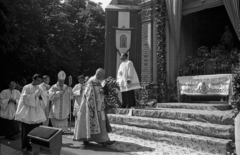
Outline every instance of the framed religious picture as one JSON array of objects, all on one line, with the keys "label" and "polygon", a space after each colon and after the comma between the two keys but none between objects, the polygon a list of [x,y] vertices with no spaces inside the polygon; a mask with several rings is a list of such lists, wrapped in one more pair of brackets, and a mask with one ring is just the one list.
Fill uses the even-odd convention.
[{"label": "framed religious picture", "polygon": [[128,52],[130,50],[131,46],[131,30],[116,30],[116,49],[118,50],[119,54]]}]

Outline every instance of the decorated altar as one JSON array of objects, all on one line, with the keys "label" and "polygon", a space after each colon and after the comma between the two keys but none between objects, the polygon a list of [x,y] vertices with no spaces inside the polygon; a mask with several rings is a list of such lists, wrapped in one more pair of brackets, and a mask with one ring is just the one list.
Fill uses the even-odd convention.
[{"label": "decorated altar", "polygon": [[213,75],[208,75],[188,76],[182,76],[177,78],[177,84],[178,90],[179,102],[183,101],[183,96],[222,96],[221,100],[222,102],[224,98],[226,102],[228,102],[232,95],[232,87],[231,87],[233,76],[232,74],[215,74]]}]

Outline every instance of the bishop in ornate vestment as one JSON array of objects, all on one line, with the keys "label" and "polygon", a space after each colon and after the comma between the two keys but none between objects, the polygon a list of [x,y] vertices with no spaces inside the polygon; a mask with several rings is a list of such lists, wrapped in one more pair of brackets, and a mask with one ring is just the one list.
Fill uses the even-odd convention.
[{"label": "bishop in ornate vestment", "polygon": [[50,89],[49,81],[50,83],[50,77],[48,75],[44,75],[43,78],[43,82],[39,85],[43,90],[45,92],[43,92],[47,98],[47,102],[45,110],[45,114],[47,119],[44,123],[43,121],[43,125],[48,126],[49,124],[49,114],[51,106],[50,103],[49,98],[49,94],[48,90]]},{"label": "bishop in ornate vestment", "polygon": [[103,69],[98,69],[96,72],[95,76],[92,77],[88,80],[87,85],[84,91],[82,102],[79,109],[78,114],[77,122],[76,122],[74,135],[73,139],[76,140],[80,141],[84,141],[85,146],[86,145],[91,141],[93,141],[103,145],[104,146],[110,145],[114,143],[116,141],[110,141],[110,139],[108,135],[108,131],[109,131],[106,119],[107,116],[105,112],[105,107],[103,90],[101,85],[101,81],[103,80],[105,75]]},{"label": "bishop in ornate vestment", "polygon": [[46,120],[45,112],[44,111],[47,100],[47,98],[44,94],[43,91],[39,85],[41,82],[41,78],[39,74],[35,74],[32,79],[33,79],[33,82],[27,85],[25,85],[22,91],[18,106],[16,111],[15,118],[17,120],[21,122],[22,122],[22,131],[21,129],[22,135],[22,149],[32,150],[31,149],[30,140],[27,135],[28,135],[30,131],[39,126]]},{"label": "bishop in ornate vestment", "polygon": [[64,133],[68,131],[68,119],[70,112],[71,104],[71,100],[73,97],[72,88],[64,84],[64,83],[66,76],[65,72],[64,71],[60,71],[58,75],[58,82],[50,88],[49,92],[50,98],[51,102],[52,100],[52,105],[50,113],[51,122],[53,127],[62,128]]},{"label": "bishop in ornate vestment", "polygon": [[138,76],[135,69],[133,64],[132,61],[128,60],[127,61],[128,55],[127,53],[122,53],[121,56],[122,63],[120,64],[117,75],[117,82],[119,83],[120,89],[122,93],[122,108],[130,108],[136,106],[135,94],[134,91],[136,89],[141,89],[139,81]]},{"label": "bishop in ornate vestment", "polygon": [[5,138],[12,139],[16,138],[17,134],[21,133],[20,132],[18,124],[18,122],[14,120],[17,106],[20,97],[20,93],[19,91],[15,89],[16,85],[16,84],[13,80],[9,85],[9,89],[6,89],[1,92],[0,97],[0,111],[1,127],[2,133]]}]

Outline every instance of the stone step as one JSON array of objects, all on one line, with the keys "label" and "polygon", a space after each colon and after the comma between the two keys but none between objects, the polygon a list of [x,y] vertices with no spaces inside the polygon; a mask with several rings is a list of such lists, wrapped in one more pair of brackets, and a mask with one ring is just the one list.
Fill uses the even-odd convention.
[{"label": "stone step", "polygon": [[180,146],[188,148],[195,149],[196,151],[200,151],[208,153],[215,153],[219,155],[226,155],[227,145],[231,140],[222,139],[209,137],[195,135],[180,133],[174,132],[164,131],[153,129],[149,129],[141,128],[133,126],[121,125],[115,124],[111,124],[111,125],[113,129],[113,133],[126,136],[126,137],[130,136],[134,136],[147,140],[153,140],[157,142],[166,142],[172,145]]},{"label": "stone step", "polygon": [[215,111],[219,111],[219,110],[221,111],[230,110],[230,105],[226,104],[213,104],[197,103],[158,103],[157,106],[157,108],[165,108],[182,109],[189,109],[202,110]]},{"label": "stone step", "polygon": [[192,121],[188,121],[172,120],[166,119],[152,118],[146,117],[128,116],[124,115],[108,114],[108,116],[110,123],[117,124],[118,124],[141,127],[142,128],[146,128],[159,130],[170,131],[182,133],[198,135],[212,137],[225,139],[229,139],[233,138],[234,134],[234,129],[233,125],[222,125],[206,123]]},{"label": "stone step", "polygon": [[[193,149],[185,147],[173,145],[166,142],[159,142],[151,140],[146,140],[133,135],[121,135],[113,133],[110,133],[109,136],[111,140],[115,140],[117,142],[116,143],[108,147],[112,150],[122,151],[125,150],[127,151],[128,155],[161,155],[214,155],[219,154],[216,152],[208,153],[206,152],[198,151],[196,150],[201,150],[199,146],[198,146]],[[115,152],[114,155],[116,155]]]},{"label": "stone step", "polygon": [[128,109],[118,108],[111,114],[116,114],[127,115],[143,117],[159,118],[164,119],[170,119],[186,121],[192,121],[209,123],[225,125],[232,125],[234,124],[233,115],[232,111],[210,111],[202,110],[182,109],[168,109],[164,108],[160,109]]}]

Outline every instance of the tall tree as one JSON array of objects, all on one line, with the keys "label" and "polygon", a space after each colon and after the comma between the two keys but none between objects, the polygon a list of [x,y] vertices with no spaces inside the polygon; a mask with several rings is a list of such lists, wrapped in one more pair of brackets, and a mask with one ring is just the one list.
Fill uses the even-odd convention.
[{"label": "tall tree", "polygon": [[37,73],[50,75],[52,80],[50,80],[56,82],[57,74],[60,70],[64,70],[69,75],[76,77],[80,74],[91,75],[93,74],[97,67],[103,67],[104,49],[104,36],[105,30],[104,26],[105,22],[104,12],[100,5],[87,0],[68,0],[67,2],[63,3],[57,0],[26,0],[10,1],[0,0],[0,29],[0,60],[2,73],[0,79],[2,82],[0,85],[0,89],[3,89],[4,84],[6,84],[8,80],[13,80],[20,81],[25,78],[29,83],[33,74]]}]

